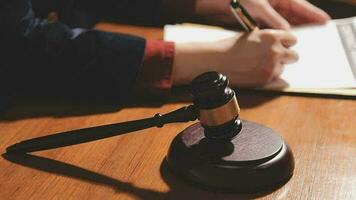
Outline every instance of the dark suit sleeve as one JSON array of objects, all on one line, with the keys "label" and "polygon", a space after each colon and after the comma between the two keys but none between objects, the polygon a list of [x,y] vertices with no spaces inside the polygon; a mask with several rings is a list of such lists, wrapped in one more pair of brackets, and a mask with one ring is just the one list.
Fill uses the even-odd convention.
[{"label": "dark suit sleeve", "polygon": [[0,4],[0,65],[0,87],[2,93],[20,94],[63,95],[72,95],[81,97],[100,98],[115,98],[126,99],[133,89],[141,66],[145,47],[145,40],[141,38],[127,35],[110,33],[92,30],[76,29],[71,29],[67,26],[59,22],[51,23],[43,19],[36,18],[32,8],[30,0],[2,0]]}]

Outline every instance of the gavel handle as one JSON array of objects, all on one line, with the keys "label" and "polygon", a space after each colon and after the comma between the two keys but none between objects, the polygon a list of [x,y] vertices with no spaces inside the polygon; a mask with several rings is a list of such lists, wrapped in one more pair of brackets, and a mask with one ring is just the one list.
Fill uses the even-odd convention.
[{"label": "gavel handle", "polygon": [[157,114],[153,117],[144,119],[125,122],[93,127],[69,131],[41,137],[31,139],[20,142],[10,146],[6,149],[7,153],[24,153],[44,150],[56,148],[78,144],[115,136],[148,128],[155,127],[153,126],[161,127],[165,124],[169,123],[184,122],[193,121],[198,118],[198,112],[195,106],[191,105],[163,115]]}]

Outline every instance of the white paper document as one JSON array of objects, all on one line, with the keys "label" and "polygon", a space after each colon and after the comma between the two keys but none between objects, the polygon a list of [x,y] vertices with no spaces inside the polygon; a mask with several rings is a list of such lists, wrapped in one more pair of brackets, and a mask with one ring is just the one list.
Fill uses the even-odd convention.
[{"label": "white paper document", "polygon": [[[284,89],[288,90],[299,89],[351,89],[356,88],[356,17],[337,20],[329,21],[326,25],[311,25],[292,29],[292,33],[297,37],[298,41],[292,49],[298,52],[299,56],[298,62],[291,64],[285,66],[285,69],[281,76],[281,80],[277,80],[267,85],[264,89]],[[165,41],[173,41],[178,43],[187,42],[195,42],[214,41],[233,36],[236,32],[215,27],[188,25],[190,24],[182,25],[165,25],[164,36]]]}]

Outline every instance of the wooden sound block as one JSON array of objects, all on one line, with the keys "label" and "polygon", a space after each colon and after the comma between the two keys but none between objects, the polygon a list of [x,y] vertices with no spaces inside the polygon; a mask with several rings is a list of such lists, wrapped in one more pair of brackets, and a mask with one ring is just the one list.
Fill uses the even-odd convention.
[{"label": "wooden sound block", "polygon": [[271,129],[259,124],[247,121],[242,121],[242,130],[236,137],[229,142],[219,142],[209,139],[204,136],[204,130],[200,123],[193,124],[180,133],[176,137],[172,142],[166,160],[170,169],[177,175],[211,189],[222,191],[231,191],[243,193],[250,193],[270,190],[279,187],[288,181],[293,174],[294,166],[294,159],[290,149],[280,136]]}]

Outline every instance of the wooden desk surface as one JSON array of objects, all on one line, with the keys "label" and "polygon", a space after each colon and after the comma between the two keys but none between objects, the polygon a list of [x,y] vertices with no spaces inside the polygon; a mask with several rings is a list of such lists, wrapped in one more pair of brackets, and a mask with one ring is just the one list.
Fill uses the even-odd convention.
[{"label": "wooden desk surface", "polygon": [[[2,156],[0,160],[0,199],[148,199],[152,200],[169,199],[202,199],[206,200],[225,199],[248,199],[252,198],[271,199],[333,199],[337,200],[356,199],[356,100],[351,100],[262,95],[258,94],[247,94],[238,96],[242,109],[241,115],[243,119],[260,123],[270,127],[279,132],[290,145],[294,153],[296,164],[295,174],[287,184],[275,191],[265,194],[245,195],[217,193],[202,190],[172,175],[162,163],[170,143],[177,133],[185,128],[189,124],[172,124],[160,129],[154,128],[90,143],[14,157]],[[153,116],[156,112],[165,113],[188,104],[180,101],[154,107],[125,108],[114,110],[106,109],[102,113],[100,106],[86,107],[34,106],[30,108],[21,106],[11,109],[1,116],[0,127],[0,152],[4,153],[7,146],[23,140],[52,133],[87,127],[124,121]],[[136,33],[145,37],[158,39],[162,37],[162,30],[158,28],[140,28],[132,26],[115,26],[107,24],[102,24],[98,27],[106,30]],[[67,110],[72,110],[68,115]],[[91,110],[91,114],[85,110]]]}]

